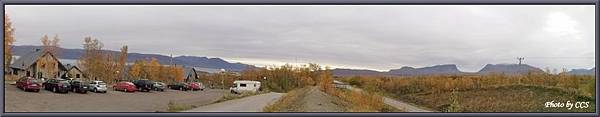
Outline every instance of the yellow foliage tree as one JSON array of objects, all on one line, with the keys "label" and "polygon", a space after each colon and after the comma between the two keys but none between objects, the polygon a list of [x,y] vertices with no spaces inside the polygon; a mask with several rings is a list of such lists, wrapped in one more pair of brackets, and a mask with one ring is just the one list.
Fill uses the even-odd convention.
[{"label": "yellow foliage tree", "polygon": [[147,78],[151,80],[158,80],[159,78],[161,65],[160,64],[156,58],[151,58],[151,59],[147,64],[147,72],[148,76]]},{"label": "yellow foliage tree", "polygon": [[136,78],[141,78],[143,73],[143,70],[145,66],[145,61],[143,60],[138,60],[134,62],[134,63],[129,70],[129,72],[128,72],[131,78],[138,79]]},{"label": "yellow foliage tree", "polygon": [[12,54],[11,47],[12,49],[12,44],[16,41],[14,37],[15,28],[13,27],[9,17],[5,14],[4,17],[5,18],[4,23],[4,68],[5,70],[9,68],[8,67],[12,60]]}]

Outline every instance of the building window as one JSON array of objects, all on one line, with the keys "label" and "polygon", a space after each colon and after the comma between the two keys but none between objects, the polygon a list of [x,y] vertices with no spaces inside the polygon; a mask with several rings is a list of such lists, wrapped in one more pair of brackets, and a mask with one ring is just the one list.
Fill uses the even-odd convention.
[{"label": "building window", "polygon": [[76,78],[80,78],[80,74],[76,74]]}]

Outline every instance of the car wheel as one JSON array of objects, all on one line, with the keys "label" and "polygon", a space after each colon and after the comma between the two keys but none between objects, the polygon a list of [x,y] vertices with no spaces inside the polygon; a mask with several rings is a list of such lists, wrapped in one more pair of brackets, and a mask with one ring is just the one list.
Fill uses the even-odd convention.
[{"label": "car wheel", "polygon": [[127,92],[127,89],[124,89],[124,92]]},{"label": "car wheel", "polygon": [[55,87],[51,90],[56,93],[57,91],[56,87]]},{"label": "car wheel", "polygon": [[182,91],[183,91],[183,88],[182,87],[178,88]]},{"label": "car wheel", "polygon": [[98,92],[96,88],[94,88],[94,92]]}]

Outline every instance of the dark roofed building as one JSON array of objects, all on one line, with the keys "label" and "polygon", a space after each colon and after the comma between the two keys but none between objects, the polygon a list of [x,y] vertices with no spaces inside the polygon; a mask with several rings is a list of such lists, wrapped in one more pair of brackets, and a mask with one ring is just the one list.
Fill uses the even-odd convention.
[{"label": "dark roofed building", "polygon": [[62,76],[62,78],[86,78],[83,74],[83,73],[80,68],[75,65],[67,64],[66,67],[67,70],[66,71]]},{"label": "dark roofed building", "polygon": [[[66,71],[66,69],[58,59],[52,54],[50,52],[44,51],[41,49],[34,49],[33,51],[25,55],[20,57],[16,60],[9,66],[12,71],[12,74],[18,76],[16,77],[30,76],[36,78],[57,78]],[[39,60],[46,60],[48,61],[43,64],[37,64],[41,61]],[[48,67],[54,67],[54,71],[49,71]],[[55,76],[50,76],[50,72],[54,72]]]},{"label": "dark roofed building", "polygon": [[184,80],[185,82],[194,81],[199,78],[195,68],[193,67],[185,67],[184,70],[184,74],[185,78]]}]

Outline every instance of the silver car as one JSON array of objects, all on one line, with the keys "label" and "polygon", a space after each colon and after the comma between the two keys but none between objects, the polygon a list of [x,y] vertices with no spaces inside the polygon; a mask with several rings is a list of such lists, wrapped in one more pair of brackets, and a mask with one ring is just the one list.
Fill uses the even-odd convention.
[{"label": "silver car", "polygon": [[97,92],[106,93],[107,91],[107,86],[105,82],[101,81],[92,81],[89,83],[90,89],[89,87],[90,91]]},{"label": "silver car", "polygon": [[164,91],[167,85],[165,83],[159,82],[154,82],[152,89],[152,90],[159,91]]}]

